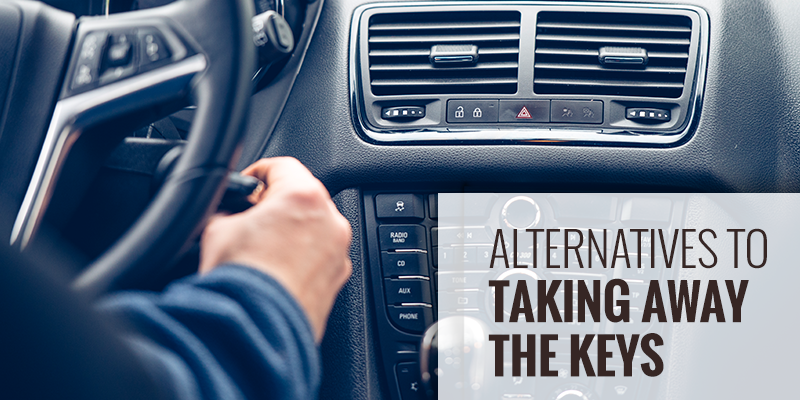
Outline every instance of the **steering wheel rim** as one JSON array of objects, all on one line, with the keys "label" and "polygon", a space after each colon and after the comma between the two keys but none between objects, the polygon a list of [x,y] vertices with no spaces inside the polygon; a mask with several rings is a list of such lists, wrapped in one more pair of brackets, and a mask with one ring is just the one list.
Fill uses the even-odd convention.
[{"label": "steering wheel rim", "polygon": [[[139,110],[171,104],[181,98],[192,99],[197,109],[183,154],[147,208],[122,237],[78,276],[72,284],[75,289],[92,294],[103,292],[147,276],[170,259],[198,233],[202,223],[219,199],[228,173],[235,161],[251,92],[251,78],[255,65],[255,53],[250,26],[254,6],[250,0],[182,0],[162,7],[101,17],[83,17],[77,21],[68,69],[33,175],[12,231],[11,243],[23,248],[31,240],[41,222],[61,168],[71,146],[84,130],[99,123],[134,114]],[[107,43],[131,42],[131,64],[136,63],[132,74],[120,67],[107,69],[105,75],[86,66],[95,59],[87,56],[87,43],[98,43],[99,37],[107,41],[94,49],[105,55]],[[159,62],[147,61],[151,52],[158,56]],[[80,82],[89,81],[92,74],[96,75],[88,87]],[[166,53],[158,53],[159,45]]]}]

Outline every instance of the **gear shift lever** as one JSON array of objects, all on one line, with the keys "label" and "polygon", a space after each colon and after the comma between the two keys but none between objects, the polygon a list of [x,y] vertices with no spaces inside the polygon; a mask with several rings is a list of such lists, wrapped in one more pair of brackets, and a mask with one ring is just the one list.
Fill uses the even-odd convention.
[{"label": "gear shift lever", "polygon": [[[487,331],[483,322],[475,318],[463,316],[453,316],[442,319],[428,329],[424,336],[421,348],[420,363],[422,378],[429,399],[437,399],[439,386],[442,387],[449,397],[461,399],[479,399],[481,394],[486,388],[486,365],[487,351],[491,350],[487,344]],[[443,364],[438,364],[441,353]]]},{"label": "gear shift lever", "polygon": [[421,375],[426,397],[432,400],[438,398],[438,322],[428,328],[423,338],[420,355],[420,361]]}]

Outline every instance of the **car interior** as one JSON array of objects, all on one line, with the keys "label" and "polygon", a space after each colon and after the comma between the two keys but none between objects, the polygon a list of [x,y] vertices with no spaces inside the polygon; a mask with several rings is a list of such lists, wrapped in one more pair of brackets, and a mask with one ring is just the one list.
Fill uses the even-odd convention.
[{"label": "car interior", "polygon": [[[255,183],[234,173],[264,157],[295,156],[322,182],[353,229],[352,276],[339,295],[321,347],[323,374],[320,398],[413,400],[437,397],[430,383],[421,381],[432,350],[422,342],[429,327],[442,316],[435,292],[465,277],[437,273],[448,256],[478,261],[493,242],[485,227],[497,222],[522,229],[549,222],[570,228],[678,226],[686,215],[686,205],[659,193],[771,193],[800,191],[800,3],[795,0],[510,1],[318,0],[11,0],[0,2],[0,227],[4,270],[32,263],[63,280],[85,301],[119,289],[162,290],[170,281],[197,272],[199,236],[206,218],[217,209],[235,213]],[[504,399],[757,398],[792,392],[792,372],[764,365],[730,375],[697,378],[710,354],[746,351],[720,337],[680,334],[667,326],[659,328],[669,345],[667,378],[654,385],[642,377],[622,390],[583,379],[537,385],[527,395],[508,393]],[[438,193],[484,193],[470,222],[477,227],[462,247],[448,246],[448,232],[438,230]],[[63,361],[88,355],[79,365],[134,388],[144,378],[126,373],[128,353],[104,342],[104,327],[84,334],[116,360],[107,369],[91,367],[92,353],[81,341],[34,350],[44,357],[64,350]],[[36,302],[68,296],[58,290],[29,289],[27,278],[8,276],[6,280],[24,282],[3,296],[29,298],[36,317],[18,315],[27,324],[72,325]],[[569,226],[576,217],[593,219],[597,226]],[[649,219],[640,216],[666,204],[668,212]],[[586,193],[580,203],[557,193]],[[393,296],[399,289],[415,293],[412,300]],[[410,239],[398,244],[391,240],[398,232]],[[542,194],[518,198],[494,193]],[[88,316],[76,325],[96,325]],[[93,395],[108,398],[101,386]],[[736,386],[746,380],[760,385]]]}]

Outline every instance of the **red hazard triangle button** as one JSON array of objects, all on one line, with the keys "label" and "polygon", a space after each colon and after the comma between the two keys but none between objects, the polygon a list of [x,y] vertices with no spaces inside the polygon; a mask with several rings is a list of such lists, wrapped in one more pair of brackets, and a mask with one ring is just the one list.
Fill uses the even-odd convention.
[{"label": "red hazard triangle button", "polygon": [[526,107],[524,105],[518,114],[517,114],[516,118],[519,119],[531,119],[532,117],[530,113]]}]

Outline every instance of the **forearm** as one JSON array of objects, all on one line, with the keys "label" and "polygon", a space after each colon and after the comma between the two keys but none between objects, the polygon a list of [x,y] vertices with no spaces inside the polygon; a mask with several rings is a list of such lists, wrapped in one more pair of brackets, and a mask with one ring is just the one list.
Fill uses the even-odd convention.
[{"label": "forearm", "polygon": [[128,292],[114,295],[102,302],[101,309],[130,325],[128,340],[163,387],[179,398],[230,399],[235,398],[316,399],[320,376],[318,354],[311,328],[302,310],[288,292],[273,279],[260,272],[245,267],[229,265],[217,268],[207,275],[188,278],[172,284],[162,293]]}]

